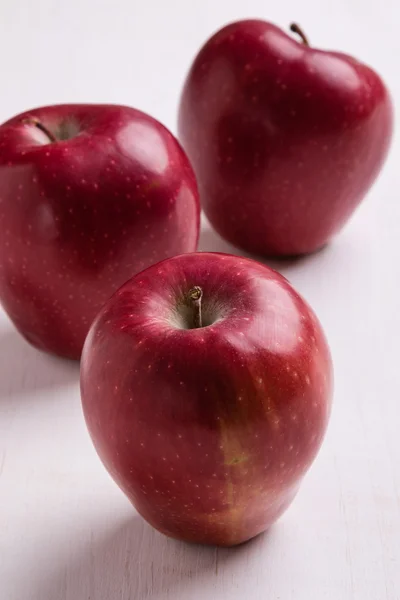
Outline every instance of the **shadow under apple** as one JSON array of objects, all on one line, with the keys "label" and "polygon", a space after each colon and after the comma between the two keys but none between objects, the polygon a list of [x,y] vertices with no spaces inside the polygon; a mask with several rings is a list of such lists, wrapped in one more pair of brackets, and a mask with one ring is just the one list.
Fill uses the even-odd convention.
[{"label": "shadow under apple", "polygon": [[207,222],[205,222],[201,231],[198,248],[199,252],[219,252],[242,256],[256,260],[274,269],[287,277],[295,270],[311,260],[315,257],[320,257],[328,250],[329,245],[311,254],[280,258],[272,257],[263,257],[251,254],[234,246],[219,236]]},{"label": "shadow under apple", "polygon": [[[232,570],[232,575],[241,566],[236,563],[249,561],[249,554],[260,552],[260,545],[268,544],[268,534],[264,534],[252,541],[232,549],[225,549],[193,545],[167,538],[155,531],[137,515],[124,520],[115,528],[100,536],[93,532],[89,543],[78,550],[71,550],[65,555],[52,548],[48,554],[49,560],[47,577],[38,583],[30,600],[112,600],[153,600],[170,597],[176,599],[185,600],[189,597],[204,598],[207,590],[214,589],[221,571],[227,568]],[[63,550],[68,550],[65,543]]]}]

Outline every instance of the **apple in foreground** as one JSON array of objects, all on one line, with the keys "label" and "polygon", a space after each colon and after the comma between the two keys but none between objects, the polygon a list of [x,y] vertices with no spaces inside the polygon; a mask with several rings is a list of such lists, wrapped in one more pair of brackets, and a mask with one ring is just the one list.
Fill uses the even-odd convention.
[{"label": "apple in foreground", "polygon": [[342,53],[322,51],[312,48],[298,25],[290,28],[301,37],[299,42],[273,25],[260,20],[248,20],[234,23],[220,30],[201,49],[190,70],[183,91],[179,114],[179,136],[196,172],[202,202],[206,215],[219,234],[234,245],[259,255],[295,255],[312,252],[324,246],[344,225],[370,188],[384,163],[392,134],[392,108],[388,92],[379,75],[367,66]]},{"label": "apple in foreground", "polygon": [[244,542],[268,528],[291,503],[321,444],[330,414],[332,379],[330,354],[321,326],[310,308],[282,275],[252,260],[218,253],[195,253],[175,257],[148,268],[121,287],[102,309],[93,324],[84,347],[81,366],[81,390],[84,413],[93,442],[106,468],[143,517],[164,534],[187,541],[228,546]]},{"label": "apple in foreground", "polygon": [[44,350],[75,359],[80,357],[83,343],[92,321],[103,303],[129,278],[149,265],[173,255],[196,250],[199,230],[199,202],[195,176],[184,152],[170,132],[150,116],[128,107],[105,105],[63,105],[36,109],[15,117],[0,127],[0,302],[19,331],[34,345]]}]

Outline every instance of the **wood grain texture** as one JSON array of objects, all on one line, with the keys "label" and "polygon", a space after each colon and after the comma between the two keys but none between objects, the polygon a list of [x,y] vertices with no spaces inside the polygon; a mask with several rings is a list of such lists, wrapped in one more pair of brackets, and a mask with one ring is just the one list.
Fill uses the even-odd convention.
[{"label": "wood grain texture", "polygon": [[[360,600],[398,600],[400,596],[400,410],[398,380],[400,317],[398,169],[400,149],[396,139],[390,159],[381,179],[344,232],[326,249],[304,260],[275,264],[313,306],[328,335],[335,365],[336,385],[332,419],[324,446],[292,507],[268,533],[234,550],[197,547],[170,540],[152,530],[137,515],[104,470],[93,449],[82,418],[78,385],[78,366],[37,352],[25,343],[0,311],[0,600],[202,600],[209,597],[215,600]],[[267,8],[264,1],[183,1],[109,4],[86,0],[63,2],[16,0],[5,5],[0,24],[0,48],[3,61],[2,120],[30,106],[54,102],[94,100],[132,104],[149,111],[174,129],[176,104],[183,77],[192,56],[207,35],[229,19],[259,14],[283,25],[300,16],[294,0]],[[373,63],[389,82],[397,106],[400,90],[397,59],[400,41],[395,29],[400,8],[388,0],[383,11],[374,2],[338,0],[326,21],[316,0],[304,0],[300,18],[313,44],[342,48]],[[216,236],[204,222],[200,249],[237,252]],[[370,43],[370,29],[374,28],[374,44]]]}]

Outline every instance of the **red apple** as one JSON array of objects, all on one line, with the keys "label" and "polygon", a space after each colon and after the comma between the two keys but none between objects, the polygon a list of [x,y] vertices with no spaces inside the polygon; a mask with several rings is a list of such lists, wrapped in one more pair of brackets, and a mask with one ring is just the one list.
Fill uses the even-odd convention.
[{"label": "red apple", "polygon": [[345,54],[310,48],[298,25],[291,28],[304,38],[299,42],[271,24],[256,19],[232,23],[218,32],[201,49],[192,66],[184,86],[179,115],[179,135],[197,174],[201,200],[207,216],[220,235],[238,247],[260,255],[293,255],[315,251],[324,245],[343,227],[378,175],[388,151],[392,130],[392,109],[388,92],[380,77],[370,68]]},{"label": "red apple", "polygon": [[234,545],[253,537],[268,528],[290,504],[322,441],[330,412],[332,379],[330,354],[320,324],[310,308],[280,274],[250,259],[217,253],[196,253],[175,257],[148,268],[125,284],[104,306],[91,328],[82,354],[81,387],[84,413],[91,436],[99,455],[109,472],[143,517],[162,533],[188,541],[221,545]]},{"label": "red apple", "polygon": [[117,288],[135,273],[164,258],[196,249],[199,229],[199,202],[195,178],[185,153],[169,131],[150,116],[128,107],[100,105],[65,105],[41,108],[17,116],[0,127],[0,301],[17,328],[32,344],[47,351],[73,358],[79,358],[85,337],[98,310]]}]

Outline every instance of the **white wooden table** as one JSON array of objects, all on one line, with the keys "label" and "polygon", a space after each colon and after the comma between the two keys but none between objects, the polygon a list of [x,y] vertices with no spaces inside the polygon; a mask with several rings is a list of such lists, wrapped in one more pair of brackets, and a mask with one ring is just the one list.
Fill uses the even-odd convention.
[{"label": "white wooden table", "polygon": [[[294,504],[270,532],[232,551],[198,547],[172,541],[153,531],[138,516],[101,466],[89,439],[81,414],[77,365],[43,355],[26,344],[13,329],[4,314],[0,312],[0,600],[16,600],[223,600],[398,600],[400,596],[400,256],[399,143],[396,139],[385,172],[345,231],[325,250],[305,260],[277,265],[315,308],[328,335],[335,363],[336,385],[334,409],[327,439]],[[66,101],[104,101],[131,104],[150,112],[174,129],[176,104],[183,76],[193,54],[209,33],[228,20],[248,16],[266,17],[282,25],[298,19],[316,45],[344,49],[372,63],[387,78],[396,102],[400,95],[398,16],[395,1],[337,0],[327,13],[317,0],[304,0],[301,7],[293,0],[276,7],[263,1],[154,0],[145,2],[72,0],[68,2],[3,0],[0,21],[0,52],[2,68],[1,120],[33,105]],[[235,252],[204,224],[200,249]]]}]

